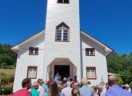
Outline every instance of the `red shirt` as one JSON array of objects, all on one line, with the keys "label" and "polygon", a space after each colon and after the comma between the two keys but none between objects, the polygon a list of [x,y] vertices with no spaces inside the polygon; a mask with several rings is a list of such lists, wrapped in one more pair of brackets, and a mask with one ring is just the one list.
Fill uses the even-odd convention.
[{"label": "red shirt", "polygon": [[21,89],[17,91],[12,95],[15,96],[31,96],[31,93],[26,89]]}]

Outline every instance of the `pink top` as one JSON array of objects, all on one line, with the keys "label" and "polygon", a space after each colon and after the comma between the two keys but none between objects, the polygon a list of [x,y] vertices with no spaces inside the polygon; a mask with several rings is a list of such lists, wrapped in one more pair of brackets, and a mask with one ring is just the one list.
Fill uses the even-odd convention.
[{"label": "pink top", "polygon": [[12,95],[15,96],[31,96],[31,93],[26,89],[21,89],[17,91]]}]

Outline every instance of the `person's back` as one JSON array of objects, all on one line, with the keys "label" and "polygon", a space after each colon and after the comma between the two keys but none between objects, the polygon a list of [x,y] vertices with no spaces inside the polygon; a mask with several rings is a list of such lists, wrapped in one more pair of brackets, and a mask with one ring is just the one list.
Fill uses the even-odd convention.
[{"label": "person's back", "polygon": [[31,88],[30,93],[31,91],[32,96],[39,96],[39,95],[38,91],[34,88]]},{"label": "person's back", "polygon": [[79,89],[80,93],[80,96],[93,96],[93,90],[89,87],[87,85],[83,85],[85,86],[81,86],[83,87]]},{"label": "person's back", "polygon": [[28,90],[30,89],[31,85],[31,79],[27,78],[25,78],[24,80],[23,78],[22,85],[22,89],[18,90],[19,91],[14,92],[13,96],[31,96],[31,94]]},{"label": "person's back", "polygon": [[31,93],[26,89],[21,89],[17,91],[12,95],[15,96],[31,96]]},{"label": "person's back", "polygon": [[108,77],[108,82],[109,86],[110,86],[112,87],[108,89],[106,93],[106,96],[132,96],[132,94],[131,93],[126,91],[126,90],[121,88],[120,86],[119,88],[118,82],[118,78],[114,75]]},{"label": "person's back", "polygon": [[44,90],[44,96],[48,96],[48,87],[45,83],[43,84],[42,85],[42,86]]},{"label": "person's back", "polygon": [[132,94],[129,92],[128,92],[117,85],[112,86],[109,90],[107,90],[106,96],[132,96]]},{"label": "person's back", "polygon": [[71,91],[72,93],[72,88],[70,86],[71,84],[72,83],[68,81],[66,84],[68,86],[66,88],[62,89],[61,94],[63,96],[72,96]]},{"label": "person's back", "polygon": [[71,96],[72,87],[71,89],[71,87],[67,87],[63,89],[62,89],[61,93],[65,95],[63,96]]}]

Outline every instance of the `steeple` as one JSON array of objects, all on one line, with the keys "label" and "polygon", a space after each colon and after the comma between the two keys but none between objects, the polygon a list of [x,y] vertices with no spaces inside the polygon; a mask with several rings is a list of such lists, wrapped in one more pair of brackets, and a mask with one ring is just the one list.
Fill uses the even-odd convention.
[{"label": "steeple", "polygon": [[[54,59],[57,58],[61,58],[58,60],[61,60],[57,62],[59,62],[63,60],[68,60],[74,64],[70,65],[69,63],[70,68],[72,68],[72,66],[76,66],[74,70],[70,72],[71,77],[73,74],[73,76],[78,74],[78,79],[80,79],[81,73],[80,75],[80,71],[75,72],[77,71],[75,70],[82,70],[80,69],[81,64],[80,55],[81,57],[80,50],[80,28],[79,11],[79,0],[48,0],[47,9],[46,24],[45,33],[44,54],[45,60],[44,60],[46,64],[44,64],[45,67],[51,64],[51,62],[59,59]],[[61,63],[64,64],[64,62]],[[51,69],[48,70],[51,71]],[[54,71],[53,69],[52,71]],[[48,73],[50,73],[49,71]],[[44,74],[43,76],[45,76]],[[54,63],[53,64],[54,66]]]}]

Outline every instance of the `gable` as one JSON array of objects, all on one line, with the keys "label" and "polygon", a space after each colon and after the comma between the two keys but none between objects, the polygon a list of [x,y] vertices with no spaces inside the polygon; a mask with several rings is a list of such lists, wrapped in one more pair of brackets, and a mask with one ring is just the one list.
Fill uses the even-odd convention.
[{"label": "gable", "polygon": [[[83,36],[83,39],[89,40],[93,43],[99,47],[105,48],[104,49],[106,53],[106,55],[110,54],[113,50],[113,49],[104,44],[91,36],[82,31],[80,31],[80,36]],[[15,46],[11,48],[13,51],[17,53],[20,49],[20,47],[24,46],[25,45],[31,43],[29,42],[36,40],[34,39],[38,40],[35,38],[40,38],[42,35],[44,41],[44,35],[45,31],[44,30],[38,33],[39,34],[34,35],[27,39],[21,42]]]},{"label": "gable", "polygon": [[23,41],[11,48],[11,50],[12,50],[17,53],[19,52],[17,51],[21,50],[19,49],[27,46],[29,47],[30,46],[35,46],[39,44],[40,42],[44,42],[44,31],[39,32],[38,34],[34,35],[27,39]]},{"label": "gable", "polygon": [[91,36],[82,31],[81,32],[80,36],[81,34],[81,40],[83,40],[90,43],[88,44],[93,47],[94,46],[95,47],[96,45],[96,48],[100,48],[104,49],[106,55],[110,54],[113,50],[113,49],[104,44]]}]

